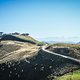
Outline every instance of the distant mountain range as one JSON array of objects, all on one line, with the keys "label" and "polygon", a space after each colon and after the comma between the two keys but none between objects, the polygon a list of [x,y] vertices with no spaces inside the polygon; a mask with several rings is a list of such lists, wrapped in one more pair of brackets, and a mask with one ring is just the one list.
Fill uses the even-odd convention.
[{"label": "distant mountain range", "polygon": [[75,43],[80,43],[80,37],[48,37],[44,38],[39,38],[39,40],[50,43],[60,43],[58,42],[63,43],[72,43],[70,44]]}]

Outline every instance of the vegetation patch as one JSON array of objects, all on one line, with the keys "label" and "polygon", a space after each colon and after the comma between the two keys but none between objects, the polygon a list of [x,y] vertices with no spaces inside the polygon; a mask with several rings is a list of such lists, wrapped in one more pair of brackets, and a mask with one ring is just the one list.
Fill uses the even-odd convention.
[{"label": "vegetation patch", "polygon": [[75,71],[65,75],[60,77],[54,80],[80,80],[80,70],[76,70],[78,71]]},{"label": "vegetation patch", "polygon": [[27,42],[33,44],[35,44],[41,46],[45,43],[39,41],[35,39],[30,36],[21,34],[13,34],[15,35],[9,34],[5,34],[2,36],[2,40],[11,40],[23,42]]}]

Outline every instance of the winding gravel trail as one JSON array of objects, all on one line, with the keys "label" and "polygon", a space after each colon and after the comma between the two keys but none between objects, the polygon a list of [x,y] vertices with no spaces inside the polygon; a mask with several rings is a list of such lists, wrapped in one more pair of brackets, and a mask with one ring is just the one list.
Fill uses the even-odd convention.
[{"label": "winding gravel trail", "polygon": [[50,51],[45,48],[49,47],[46,45],[42,47],[42,50],[48,53],[58,56],[71,60],[76,62],[80,64],[80,59],[72,58],[74,57],[67,56],[60,54]]}]

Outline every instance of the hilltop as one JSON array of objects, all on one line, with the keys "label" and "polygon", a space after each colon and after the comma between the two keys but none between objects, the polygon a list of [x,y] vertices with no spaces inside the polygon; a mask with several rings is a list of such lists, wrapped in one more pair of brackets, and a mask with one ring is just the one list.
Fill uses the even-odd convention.
[{"label": "hilltop", "polygon": [[[40,46],[36,44],[38,43],[36,42],[40,42],[38,41],[28,35],[16,34],[15,35],[11,34],[6,34],[5,36],[5,33],[2,37],[1,41],[0,52],[0,79],[3,80],[13,80],[11,79],[16,80],[53,80],[60,76],[61,76],[67,73],[72,72],[79,69],[80,67],[80,65],[77,63],[73,61],[57,56],[50,54],[42,50],[41,45]],[[69,50],[71,54],[68,56],[72,56],[73,58],[73,53],[79,60],[79,56],[75,55],[78,53],[76,51],[79,51],[80,49],[79,44],[56,44],[52,45],[48,44],[48,46],[47,50],[48,50],[62,54],[66,52],[68,53],[64,54],[64,55],[69,54]],[[63,53],[61,52],[63,49]],[[74,51],[75,49],[75,52]]]},{"label": "hilltop", "polygon": [[22,34],[15,32],[16,33],[3,34],[1,38],[1,40],[11,40],[24,42],[28,42],[34,44],[41,45],[45,44],[44,43],[37,40],[30,36],[29,35],[28,33],[24,33]]}]

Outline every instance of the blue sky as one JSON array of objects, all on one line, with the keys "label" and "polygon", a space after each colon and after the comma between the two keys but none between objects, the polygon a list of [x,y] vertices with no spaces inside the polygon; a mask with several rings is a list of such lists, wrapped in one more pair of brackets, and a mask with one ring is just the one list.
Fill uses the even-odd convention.
[{"label": "blue sky", "polygon": [[6,33],[13,32],[19,32],[21,33],[26,32],[30,33],[30,35],[37,38],[50,37],[80,37],[80,0],[0,0],[0,31],[2,31]]}]

